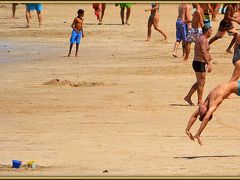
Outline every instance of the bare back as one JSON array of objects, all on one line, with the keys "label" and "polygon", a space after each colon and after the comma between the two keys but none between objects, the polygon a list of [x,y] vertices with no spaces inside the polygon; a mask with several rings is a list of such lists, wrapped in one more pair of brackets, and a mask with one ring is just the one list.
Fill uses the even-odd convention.
[{"label": "bare back", "polygon": [[178,19],[184,21],[185,19],[186,5],[184,4],[180,4],[178,8]]},{"label": "bare back", "polygon": [[236,81],[232,82],[216,86],[209,94],[207,98],[207,100],[209,103],[209,107],[215,106],[219,106],[222,102],[225,99],[232,93],[233,93],[237,94],[238,92],[238,83],[239,82]]},{"label": "bare back", "polygon": [[194,29],[201,28],[202,28],[204,23],[203,22],[203,18],[204,14],[202,8],[200,8],[196,10],[193,14],[192,22],[192,26]]}]

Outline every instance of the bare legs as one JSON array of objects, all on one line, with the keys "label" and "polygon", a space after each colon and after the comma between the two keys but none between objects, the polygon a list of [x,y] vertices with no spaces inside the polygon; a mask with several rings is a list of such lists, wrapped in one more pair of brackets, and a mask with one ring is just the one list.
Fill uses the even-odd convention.
[{"label": "bare legs", "polygon": [[102,23],[102,19],[103,19],[106,6],[105,4],[100,3],[99,6],[99,25],[103,24]]},{"label": "bare legs", "polygon": [[203,102],[202,98],[203,94],[203,91],[205,83],[205,79],[206,73],[204,72],[195,72],[197,80],[197,82],[193,84],[190,90],[187,95],[188,96],[185,96],[184,100],[190,105],[194,105],[192,101],[191,100],[192,95],[197,91],[198,97],[198,104],[202,104]]},{"label": "bare legs", "polygon": [[180,42],[181,41],[176,41],[174,45],[174,47],[172,55],[175,57],[177,57],[177,56],[176,52],[179,46]]},{"label": "bare legs", "polygon": [[[124,19],[124,15],[125,7],[124,7],[122,8],[121,9],[120,14],[122,22],[122,25],[125,25]],[[128,21],[130,16],[131,8],[127,7],[126,18],[126,24],[129,25]]]},{"label": "bare legs", "polygon": [[234,53],[231,51],[232,46],[233,46],[237,39],[237,35],[239,34],[235,33],[233,34],[234,36],[226,51],[228,53],[232,53],[230,54]]},{"label": "bare legs", "polygon": [[[231,49],[235,42],[236,42],[238,33],[233,33],[233,37],[234,36],[226,51],[227,53],[231,53],[232,55],[232,53]],[[217,33],[222,35],[219,36],[215,35],[214,37],[210,39],[209,44],[210,45],[211,44],[220,38],[224,36],[223,35],[226,33],[224,32],[219,32]]]},{"label": "bare legs", "polygon": [[15,19],[17,17],[15,16],[16,8],[17,4],[15,3],[13,3],[12,6],[12,18]]},{"label": "bare legs", "polygon": [[214,37],[210,39],[209,44],[209,45],[213,43],[214,42],[220,38],[218,36],[214,36]]},{"label": "bare legs", "polygon": [[159,18],[159,16],[155,14],[154,17],[152,17],[150,16],[148,20],[148,28],[147,41],[149,41],[151,37],[151,28],[153,24],[154,28],[154,29],[161,33],[164,37],[165,41],[167,38],[167,37],[166,33],[161,30],[158,26]]},{"label": "bare legs", "polygon": [[240,61],[237,61],[235,64],[234,70],[231,78],[229,82],[236,81],[239,79],[240,75]]},{"label": "bare legs", "polygon": [[191,46],[191,42],[184,42],[185,47],[182,48],[185,50],[185,53],[183,53],[184,58],[183,58],[182,62],[187,62],[189,57]]},{"label": "bare legs", "polygon": [[42,26],[42,16],[41,11],[37,11],[37,13],[39,24],[40,29]]},{"label": "bare legs", "polygon": [[[26,10],[26,14],[27,26],[25,27],[29,28],[30,26],[30,21],[31,15],[30,11]],[[42,26],[42,16],[41,11],[37,11],[37,13],[39,24],[39,28],[43,27]]]},{"label": "bare legs", "polygon": [[[71,55],[71,53],[73,45],[72,42],[70,45],[68,57],[72,56]],[[78,57],[78,54],[79,44],[76,44],[76,48],[75,57]]]},{"label": "bare legs", "polygon": [[30,26],[30,11],[26,11],[26,14],[27,26],[25,27],[29,28]]},{"label": "bare legs", "polygon": [[[181,41],[179,41],[177,40],[174,45],[174,47],[172,55],[175,57],[177,57],[177,50]],[[182,41],[182,54],[183,52],[182,57],[185,57],[187,53],[186,50],[187,42]],[[189,51],[188,55],[189,57],[190,49]]]}]

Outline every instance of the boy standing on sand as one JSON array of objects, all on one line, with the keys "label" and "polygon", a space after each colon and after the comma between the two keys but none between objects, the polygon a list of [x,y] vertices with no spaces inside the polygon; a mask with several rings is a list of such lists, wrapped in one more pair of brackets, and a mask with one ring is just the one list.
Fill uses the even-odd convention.
[{"label": "boy standing on sand", "polygon": [[78,15],[74,20],[71,26],[73,28],[72,33],[70,40],[70,47],[68,57],[72,56],[71,55],[71,51],[74,43],[76,43],[76,48],[75,57],[79,56],[78,55],[78,52],[80,41],[83,36],[84,39],[83,26],[83,22],[84,10],[80,9],[79,9],[77,13],[78,13]]}]

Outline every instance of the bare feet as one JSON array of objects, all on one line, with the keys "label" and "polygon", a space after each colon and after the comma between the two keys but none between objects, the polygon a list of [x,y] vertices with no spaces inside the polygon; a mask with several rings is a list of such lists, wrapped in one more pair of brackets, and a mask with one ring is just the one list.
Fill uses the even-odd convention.
[{"label": "bare feet", "polygon": [[146,40],[147,42],[151,40],[150,39],[149,36]]},{"label": "bare feet", "polygon": [[189,130],[186,130],[186,134],[188,135],[190,139],[194,141],[194,137],[193,136]]},{"label": "bare feet", "polygon": [[42,24],[39,24],[39,28],[42,28]]},{"label": "bare feet", "polygon": [[234,53],[229,49],[227,49],[226,52],[232,54]]},{"label": "bare feet", "polygon": [[30,25],[27,25],[26,28],[30,28]]},{"label": "bare feet", "polygon": [[72,54],[68,54],[67,57],[70,57],[71,55]]},{"label": "bare feet", "polygon": [[78,57],[78,54],[75,54],[75,57]]},{"label": "bare feet", "polygon": [[185,59],[181,60],[182,63],[186,63],[188,60],[189,59]]},{"label": "bare feet", "polygon": [[190,101],[192,100],[186,97],[183,99],[191,106],[193,106],[194,105],[192,101]]},{"label": "bare feet", "polygon": [[196,138],[200,146],[201,144],[202,146],[202,143],[200,138],[201,137],[196,135],[195,134],[194,139]]},{"label": "bare feet", "polygon": [[173,57],[177,57],[176,53],[174,53],[176,52],[172,53]]},{"label": "bare feet", "polygon": [[18,17],[14,16],[10,17],[13,19],[20,19]]},{"label": "bare feet", "polygon": [[130,25],[126,20],[126,23],[124,24]]}]

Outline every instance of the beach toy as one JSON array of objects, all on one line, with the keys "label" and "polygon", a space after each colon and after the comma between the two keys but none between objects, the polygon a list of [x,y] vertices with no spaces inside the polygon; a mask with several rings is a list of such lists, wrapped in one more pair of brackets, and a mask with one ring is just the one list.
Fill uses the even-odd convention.
[{"label": "beach toy", "polygon": [[35,169],[36,167],[35,163],[33,162],[35,161],[31,161],[27,162],[28,169],[29,168]]},{"label": "beach toy", "polygon": [[22,161],[16,160],[12,160],[12,168],[20,168]]}]

